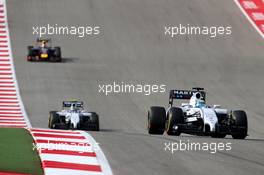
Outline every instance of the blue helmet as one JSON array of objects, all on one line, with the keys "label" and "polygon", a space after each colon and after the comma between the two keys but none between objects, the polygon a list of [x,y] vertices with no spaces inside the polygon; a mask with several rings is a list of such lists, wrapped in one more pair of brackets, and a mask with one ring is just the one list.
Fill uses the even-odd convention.
[{"label": "blue helmet", "polygon": [[199,108],[206,107],[205,101],[203,100],[197,100],[197,103],[196,101],[195,107]]}]

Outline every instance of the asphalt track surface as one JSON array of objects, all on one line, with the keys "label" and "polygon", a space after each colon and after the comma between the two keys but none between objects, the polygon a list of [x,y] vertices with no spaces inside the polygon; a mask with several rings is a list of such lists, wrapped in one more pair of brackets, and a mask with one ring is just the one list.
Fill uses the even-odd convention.
[{"label": "asphalt track surface", "polygon": [[[16,71],[22,97],[24,103],[31,122],[34,127],[47,127],[48,121],[48,111],[60,108],[62,100],[69,98],[78,98],[83,100],[91,109],[99,113],[102,132],[92,133],[95,139],[99,142],[110,163],[114,174],[122,175],[147,174],[145,175],[194,174],[200,175],[209,174],[221,175],[250,174],[264,174],[264,131],[263,127],[264,121],[264,92],[264,61],[263,40],[239,10],[233,1],[203,0],[196,1],[176,0],[111,0],[107,1],[99,0],[51,0],[8,0],[7,4],[9,21]],[[180,137],[158,136],[149,136],[146,131],[146,111],[150,105],[168,105],[168,93],[145,96],[141,94],[118,94],[106,96],[98,93],[98,83],[104,84],[121,81],[133,83],[166,84],[167,90],[175,88],[189,88],[193,86],[203,86],[208,92],[208,103],[223,104],[224,107],[245,109],[248,113],[249,127],[249,137],[245,140],[217,139],[184,135]],[[102,35],[95,37],[89,37],[85,39],[61,36],[53,36],[54,44],[61,46],[64,59],[63,63],[28,63],[25,59],[27,45],[33,42],[35,38],[32,34],[32,26],[48,24],[46,23],[68,25],[98,25],[102,27]],[[163,35],[165,25],[176,25],[180,23],[198,25],[232,25],[232,37],[209,39],[205,37],[182,37],[171,39]],[[180,140],[194,142],[232,142],[232,150],[219,152],[214,154],[204,151],[178,151],[172,154],[164,150],[164,142],[179,142]]]}]

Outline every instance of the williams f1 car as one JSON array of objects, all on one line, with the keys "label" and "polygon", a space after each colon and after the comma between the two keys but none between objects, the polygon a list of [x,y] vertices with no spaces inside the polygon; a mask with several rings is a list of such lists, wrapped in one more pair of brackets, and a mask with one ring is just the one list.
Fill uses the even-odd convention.
[{"label": "williams f1 car", "polygon": [[[149,134],[163,134],[165,130],[168,135],[174,135],[178,136],[182,133],[197,135],[206,135],[211,136],[217,138],[223,138],[227,135],[231,135],[235,139],[244,139],[247,135],[248,129],[247,116],[245,111],[241,110],[230,110],[224,109],[219,105],[208,106],[205,102],[206,98],[206,93],[203,88],[194,88],[191,90],[171,90],[169,98],[169,106],[166,111],[164,107],[154,106],[151,107],[148,112],[148,130]],[[189,103],[182,103],[182,105],[178,107],[174,106],[173,103],[174,99],[189,100]]]},{"label": "williams f1 car", "polygon": [[99,117],[97,113],[93,112],[89,112],[83,109],[83,102],[79,101],[63,101],[63,109],[60,111],[50,111],[49,122],[49,128],[54,129],[69,129],[76,130],[74,129],[82,130],[86,130],[99,131]]},{"label": "williams f1 car", "polygon": [[36,45],[34,46],[28,46],[28,50],[27,59],[29,61],[46,61],[57,62],[61,62],[61,48],[59,47],[52,47],[51,40],[52,39],[48,39],[38,38],[36,41]]}]

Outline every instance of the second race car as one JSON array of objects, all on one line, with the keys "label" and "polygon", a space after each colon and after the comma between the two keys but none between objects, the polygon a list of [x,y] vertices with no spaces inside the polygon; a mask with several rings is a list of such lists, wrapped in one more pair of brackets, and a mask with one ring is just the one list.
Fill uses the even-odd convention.
[{"label": "second race car", "polygon": [[49,128],[54,129],[70,129],[74,130],[75,129],[82,130],[86,130],[99,131],[99,117],[97,113],[93,112],[89,112],[83,108],[83,102],[81,101],[73,100],[71,101],[63,101],[63,109],[60,111],[50,111],[49,122]]}]

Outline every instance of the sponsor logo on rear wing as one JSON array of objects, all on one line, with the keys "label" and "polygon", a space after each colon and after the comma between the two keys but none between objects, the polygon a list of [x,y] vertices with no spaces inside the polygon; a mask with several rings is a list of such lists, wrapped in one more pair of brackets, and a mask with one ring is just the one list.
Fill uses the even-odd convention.
[{"label": "sponsor logo on rear wing", "polygon": [[47,42],[51,42],[51,39],[49,38],[37,38],[36,41],[39,42],[43,42],[43,41]]},{"label": "sponsor logo on rear wing", "polygon": [[75,106],[76,107],[83,107],[83,102],[77,101],[63,101],[63,107],[71,107],[73,103]]},{"label": "sponsor logo on rear wing", "polygon": [[194,92],[195,91],[187,90],[171,90],[170,93],[170,99],[180,99],[185,100],[183,99],[187,100],[191,98]]},{"label": "sponsor logo on rear wing", "polygon": [[170,97],[169,95],[170,100],[177,99],[186,100],[190,99],[195,92],[200,92],[204,100],[205,100],[206,93],[205,92],[205,91],[197,89],[193,90],[171,90],[170,93]]}]

